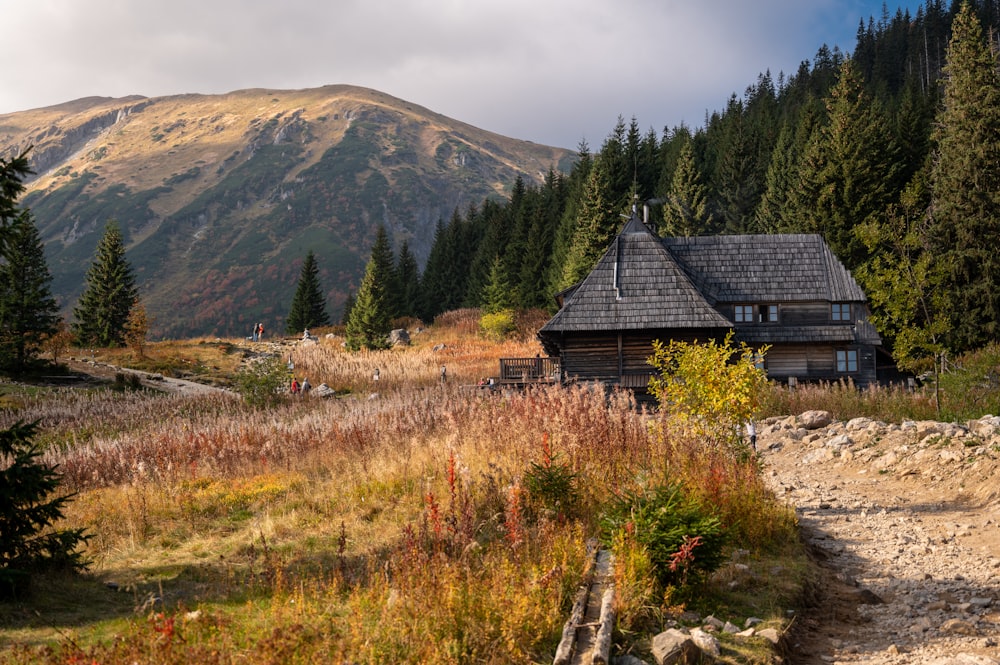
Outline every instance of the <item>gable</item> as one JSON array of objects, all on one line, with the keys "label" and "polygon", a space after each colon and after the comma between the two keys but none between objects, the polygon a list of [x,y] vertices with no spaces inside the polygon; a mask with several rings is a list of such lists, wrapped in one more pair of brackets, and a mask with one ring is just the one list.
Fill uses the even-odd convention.
[{"label": "gable", "polygon": [[732,324],[714,309],[692,282],[657,236],[650,232],[638,218],[633,216],[588,276],[573,290],[564,292],[566,296],[560,311],[541,329],[540,333],[607,330],[638,330],[656,328],[729,328]]}]

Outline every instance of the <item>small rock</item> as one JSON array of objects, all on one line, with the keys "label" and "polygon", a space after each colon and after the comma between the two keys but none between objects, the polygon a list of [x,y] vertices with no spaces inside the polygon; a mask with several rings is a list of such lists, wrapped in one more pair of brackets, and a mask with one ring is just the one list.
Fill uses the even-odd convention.
[{"label": "small rock", "polygon": [[958,619],[949,619],[940,626],[940,632],[947,634],[974,636],[978,634],[975,626],[968,622]]},{"label": "small rock", "polygon": [[757,636],[761,637],[767,640],[773,644],[778,644],[780,640],[780,635],[777,629],[773,628],[766,628],[757,632]]}]

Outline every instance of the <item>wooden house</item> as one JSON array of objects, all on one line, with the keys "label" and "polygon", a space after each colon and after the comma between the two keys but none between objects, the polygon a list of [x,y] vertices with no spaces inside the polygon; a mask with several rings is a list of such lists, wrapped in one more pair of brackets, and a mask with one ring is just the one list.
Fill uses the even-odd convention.
[{"label": "wooden house", "polygon": [[537,334],[547,354],[558,359],[561,381],[592,381],[644,390],[653,371],[647,363],[654,340],[704,341],[723,338],[732,329],[735,341],[757,348],[770,345],[763,364],[769,378],[785,382],[851,379],[862,387],[879,380],[882,371],[895,373],[895,367],[881,347],[881,339],[869,320],[865,294],[819,235],[797,234],[704,236],[661,239],[634,213],[590,274],[576,285],[556,296],[560,309]]}]

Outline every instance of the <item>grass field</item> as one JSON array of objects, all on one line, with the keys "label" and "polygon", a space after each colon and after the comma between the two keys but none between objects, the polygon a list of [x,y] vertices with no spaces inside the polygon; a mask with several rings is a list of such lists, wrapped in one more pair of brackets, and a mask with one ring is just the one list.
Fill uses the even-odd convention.
[{"label": "grass field", "polygon": [[[241,340],[199,340],[154,344],[140,363],[123,351],[102,360],[194,376],[221,385],[248,353],[289,353],[297,375],[336,389],[339,397],[286,399],[266,408],[251,408],[232,392],[187,397],[140,390],[45,388],[4,384],[0,427],[21,420],[39,420],[46,461],[58,464],[67,490],[78,493],[66,512],[65,526],[85,526],[90,532],[88,573],[37,575],[30,598],[0,603],[0,663],[232,663],[259,662],[550,663],[577,588],[587,570],[587,542],[600,536],[600,518],[615,497],[666,483],[680,483],[718,514],[729,534],[723,567],[691,588],[658,584],[641,549],[627,539],[619,544],[616,650],[647,654],[649,637],[686,608],[740,623],[751,614],[784,631],[813,574],[795,536],[794,514],[765,491],[755,458],[721,453],[650,427],[659,417],[637,409],[627,393],[609,393],[583,386],[494,395],[470,386],[495,371],[500,356],[533,356],[539,350],[533,338],[494,344],[477,337],[472,313],[459,313],[417,334],[410,348],[350,354],[332,336],[312,345],[253,345]],[[724,662],[770,662],[772,655],[764,640],[724,640]],[[440,383],[439,366],[448,366],[448,382]]]}]

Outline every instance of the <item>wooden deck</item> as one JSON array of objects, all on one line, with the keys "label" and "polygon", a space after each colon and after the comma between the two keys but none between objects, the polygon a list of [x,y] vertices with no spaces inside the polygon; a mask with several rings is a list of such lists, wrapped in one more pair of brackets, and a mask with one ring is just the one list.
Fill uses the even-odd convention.
[{"label": "wooden deck", "polygon": [[555,384],[560,382],[561,378],[559,359],[550,357],[534,357],[530,358],[500,358],[500,374],[498,380],[499,385],[516,386],[535,384]]}]

